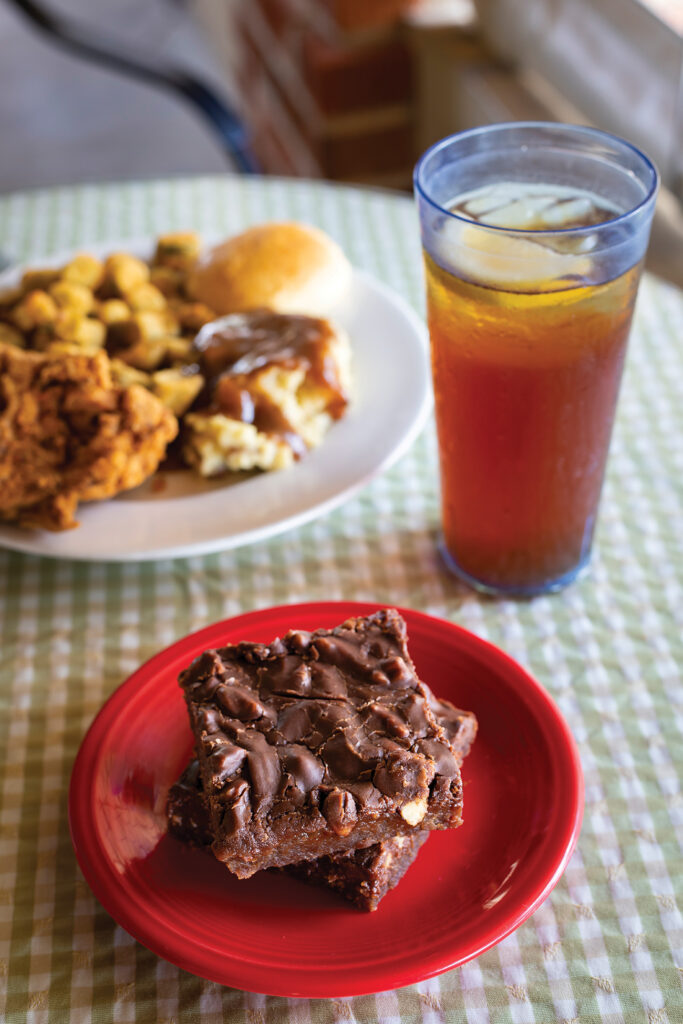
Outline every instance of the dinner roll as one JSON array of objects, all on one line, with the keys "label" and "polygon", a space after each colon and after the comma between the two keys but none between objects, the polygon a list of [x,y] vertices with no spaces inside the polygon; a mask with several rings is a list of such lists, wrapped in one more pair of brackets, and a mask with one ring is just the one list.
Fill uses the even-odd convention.
[{"label": "dinner roll", "polygon": [[255,226],[209,250],[197,263],[188,281],[188,288],[193,297],[209,306],[219,314],[226,314],[264,307],[283,313],[323,316],[342,299],[350,284],[351,266],[341,249],[331,238],[318,228],[294,222],[281,222]]}]

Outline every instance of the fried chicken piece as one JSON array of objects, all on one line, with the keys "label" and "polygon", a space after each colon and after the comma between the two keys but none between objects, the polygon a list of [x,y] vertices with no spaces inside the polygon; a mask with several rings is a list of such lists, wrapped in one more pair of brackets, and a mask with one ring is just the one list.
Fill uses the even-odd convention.
[{"label": "fried chicken piece", "polygon": [[108,357],[102,350],[92,354],[70,353],[54,355],[26,351],[0,343],[0,519],[15,521],[19,526],[63,530],[79,525],[74,517],[78,502],[108,498],[141,483],[156,470],[169,442],[177,435],[178,421],[159,399],[138,384],[123,388],[113,385]]}]

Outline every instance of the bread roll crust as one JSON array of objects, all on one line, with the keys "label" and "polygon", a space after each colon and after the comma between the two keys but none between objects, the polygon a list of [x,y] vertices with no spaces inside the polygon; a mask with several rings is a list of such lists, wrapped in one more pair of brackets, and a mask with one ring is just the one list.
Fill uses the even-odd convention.
[{"label": "bread roll crust", "polygon": [[192,296],[223,315],[266,307],[281,313],[298,313],[316,316],[325,315],[341,301],[350,284],[352,271],[350,264],[339,246],[319,228],[295,222],[272,222],[252,227],[209,250],[197,263],[189,278],[188,288]]}]

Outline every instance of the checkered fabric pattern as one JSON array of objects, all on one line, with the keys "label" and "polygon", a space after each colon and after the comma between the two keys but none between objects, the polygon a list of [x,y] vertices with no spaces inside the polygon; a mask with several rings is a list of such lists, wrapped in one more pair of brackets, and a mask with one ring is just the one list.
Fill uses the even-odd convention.
[{"label": "checkered fabric pattern", "polygon": [[[586,578],[559,594],[521,603],[482,599],[445,573],[434,546],[438,522],[436,448],[431,425],[398,464],[333,513],[282,537],[221,555],[138,564],[75,564],[0,551],[0,624],[2,651],[0,698],[0,1018],[9,1022],[249,1022],[255,1024],[346,1022],[575,1022],[670,1024],[683,1020],[683,804],[680,788],[683,742],[683,621],[683,354],[680,335],[683,295],[647,276],[642,284],[592,570]],[[191,630],[242,611],[286,602],[350,598],[405,605],[451,619],[503,647],[541,679],[563,710],[579,745],[586,779],[586,814],[580,843],[557,889],[529,921],[496,947],[465,966],[413,987],[355,999],[315,1000],[273,998],[227,989],[188,974],[156,957],[124,932],[98,904],[78,871],[68,833],[66,805],[70,770],[83,735],[106,697],[146,658]],[[57,249],[190,227],[218,236],[265,218],[296,218],[317,223],[338,238],[353,261],[397,289],[421,310],[422,286],[415,215],[409,198],[316,183],[203,178],[16,194],[0,200],[0,247],[17,259],[38,259]]]}]

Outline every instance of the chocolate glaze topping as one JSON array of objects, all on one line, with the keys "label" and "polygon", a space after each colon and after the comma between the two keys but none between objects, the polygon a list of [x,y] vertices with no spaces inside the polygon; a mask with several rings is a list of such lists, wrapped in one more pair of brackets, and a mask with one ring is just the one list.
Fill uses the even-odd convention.
[{"label": "chocolate glaze topping", "polygon": [[430,706],[431,692],[419,681],[406,647],[405,623],[395,611],[381,611],[366,619],[352,619],[330,631],[294,631],[268,645],[242,643],[202,654],[179,678],[187,700],[203,768],[203,788],[214,808],[213,829],[229,840],[247,825],[305,810],[310,815],[322,815],[326,830],[340,837],[350,836],[359,820],[393,812],[400,827],[419,825],[433,796],[442,797],[454,784],[459,789],[458,761]]},{"label": "chocolate glaze topping", "polygon": [[[193,758],[179,779],[170,789],[168,801],[169,827],[173,834],[184,840],[200,845],[210,845],[211,838],[209,808],[205,800],[198,759]],[[434,698],[429,701],[439,723],[449,737],[452,751],[458,761],[462,761],[468,754],[477,732],[477,720],[472,713],[455,708],[450,702]],[[301,773],[308,784],[305,788],[309,791],[322,782],[320,766],[307,747],[292,743],[282,759],[286,768],[297,766],[298,758],[302,759],[304,767]],[[379,846],[372,847],[339,855],[343,859],[354,856],[358,862],[365,862],[371,855],[376,856]],[[430,749],[434,752],[438,772],[442,743],[434,742]],[[314,774],[306,778],[306,765],[313,768]],[[241,760],[232,765],[224,764],[224,769],[237,768]],[[427,747],[432,741],[422,740],[422,746]]]}]

